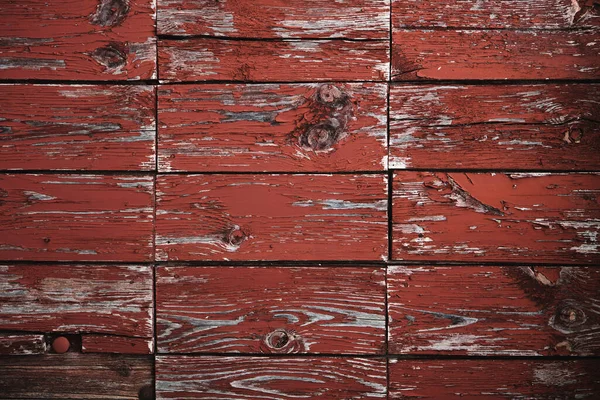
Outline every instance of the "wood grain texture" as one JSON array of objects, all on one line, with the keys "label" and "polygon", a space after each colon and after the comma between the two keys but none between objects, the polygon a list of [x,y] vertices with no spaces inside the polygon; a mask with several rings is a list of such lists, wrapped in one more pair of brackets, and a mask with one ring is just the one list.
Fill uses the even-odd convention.
[{"label": "wood grain texture", "polygon": [[154,34],[154,0],[24,0],[19,2],[3,1],[0,6],[0,79],[68,79],[91,80],[127,80],[150,79],[156,77],[156,40]]},{"label": "wood grain texture", "polygon": [[113,176],[61,174],[0,174],[0,260],[84,261],[148,261],[153,259],[152,248],[153,216],[153,178],[149,176],[135,176],[117,175]]},{"label": "wood grain texture", "polygon": [[253,399],[278,400],[284,398],[343,399],[386,398],[386,362],[380,359],[338,358],[305,358],[209,357],[158,356],[156,362],[156,377],[157,399]]},{"label": "wood grain texture", "polygon": [[217,2],[209,0],[158,0],[158,14],[157,25],[159,34],[192,35],[205,35],[248,38],[318,38],[387,39],[389,35],[390,8],[388,0],[353,0],[342,2],[324,2],[320,0],[288,0],[284,2],[276,0],[229,0]]},{"label": "wood grain texture", "polygon": [[48,169],[91,170],[155,170],[155,90],[150,86],[48,85],[0,85],[0,169],[11,170],[25,169],[36,170]]},{"label": "wood grain texture", "polygon": [[387,256],[387,177],[383,175],[178,175],[158,176],[157,187],[156,259],[160,261],[193,260],[379,260]]},{"label": "wood grain texture", "polygon": [[167,85],[159,88],[159,171],[270,171],[274,172],[383,170],[387,165],[387,86],[382,84],[335,84],[276,85]]},{"label": "wood grain texture", "polygon": [[566,31],[538,30],[517,31],[507,30],[416,30],[398,29],[393,32],[392,61],[392,79],[397,81],[418,79],[441,80],[494,80],[517,79],[523,80],[546,79],[575,79],[584,80],[600,78],[600,44],[598,30],[570,30]]},{"label": "wood grain texture", "polygon": [[[128,354],[152,354],[154,351],[154,342],[152,337],[141,338],[135,337],[118,336],[97,334],[86,334],[82,336],[82,347],[81,351],[84,353],[105,353]],[[148,309],[149,313],[153,313],[152,309]],[[151,314],[149,318],[154,317]]]},{"label": "wood grain texture", "polygon": [[[44,335],[36,334],[6,334],[0,333],[0,356],[15,355],[33,355],[44,354],[46,351],[46,344]],[[0,281],[2,278],[0,275]],[[2,298],[1,294],[0,298]]]},{"label": "wood grain texture", "polygon": [[540,85],[494,85],[476,86],[454,85],[439,86],[431,85],[394,85],[390,89],[390,168],[454,169],[458,168],[545,170],[600,170],[600,108],[600,86],[592,84]]},{"label": "wood grain texture", "polygon": [[160,267],[157,276],[157,331],[159,352],[288,353],[382,354],[385,350],[385,271],[381,268],[306,267],[302,268],[269,267],[263,268],[241,267]]},{"label": "wood grain texture", "polygon": [[310,41],[243,41],[201,38],[186,40],[159,40],[159,61],[160,79],[164,81],[213,81],[217,80],[265,82],[359,81],[386,81],[389,75],[389,41],[346,41],[340,40]]},{"label": "wood grain texture", "polygon": [[575,399],[594,399],[600,391],[600,380],[597,370],[597,360],[552,361],[544,360],[489,360],[391,360],[389,367],[390,373],[389,399],[403,399],[410,398],[444,400],[453,399],[526,399],[536,400]]},{"label": "wood grain texture", "polygon": [[491,267],[469,266],[435,267],[423,266],[389,266],[388,270],[389,352],[397,354],[459,354],[483,356],[595,355],[600,355],[600,313],[596,305],[600,296],[600,270],[592,267]]},{"label": "wood grain texture", "polygon": [[0,391],[3,399],[77,399],[136,400],[149,398],[139,396],[140,390],[144,393],[152,392],[152,375],[153,363],[151,359],[147,357],[102,355],[84,355],[77,353],[67,353],[59,355],[54,355],[23,357],[0,357]]},{"label": "wood grain texture", "polygon": [[547,173],[451,173],[403,172],[395,174],[393,186],[393,258],[400,260],[434,260],[557,263],[597,263],[600,259],[600,250],[597,237],[600,226],[600,209],[598,201],[600,186],[600,174],[590,173],[553,174]]}]

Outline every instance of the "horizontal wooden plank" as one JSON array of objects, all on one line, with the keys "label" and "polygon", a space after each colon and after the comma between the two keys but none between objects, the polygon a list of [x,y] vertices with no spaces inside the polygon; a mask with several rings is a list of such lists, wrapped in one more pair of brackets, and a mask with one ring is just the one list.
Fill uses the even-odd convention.
[{"label": "horizontal wooden plank", "polygon": [[154,15],[155,11],[154,0],[62,0],[58,1],[36,0],[23,0],[16,7],[14,2],[1,2],[0,10],[0,79],[53,79],[106,80],[129,80],[150,79],[156,77],[156,47]]},{"label": "horizontal wooden plank", "polygon": [[387,87],[383,84],[336,84],[275,85],[167,85],[159,88],[159,171],[286,171],[290,172],[309,171],[369,171],[386,169],[387,163]]},{"label": "horizontal wooden plank", "polygon": [[153,363],[151,358],[136,356],[92,355],[76,353],[67,353],[59,355],[54,355],[23,357],[0,357],[0,391],[3,399],[91,399],[122,400],[126,399],[137,400],[148,400],[152,398],[153,390],[152,374],[153,370]]},{"label": "horizontal wooden plank", "polygon": [[62,174],[0,174],[0,260],[84,261],[148,261],[153,259],[152,248],[153,216],[153,177],[119,175],[111,176]]},{"label": "horizontal wooden plank", "polygon": [[228,0],[216,2],[208,0],[158,0],[157,25],[159,34],[191,35],[206,35],[248,38],[324,38],[385,39],[389,38],[389,19],[390,15],[389,0],[353,0],[342,2],[324,2],[320,0],[288,0],[284,2],[269,0]]},{"label": "horizontal wooden plank", "polygon": [[456,399],[497,399],[502,398],[539,400],[559,399],[596,398],[600,390],[600,383],[596,360],[553,361],[543,360],[536,361],[524,360],[491,360],[391,360],[389,365],[390,375],[390,399],[401,399],[412,398],[441,400]]},{"label": "horizontal wooden plank", "polygon": [[[135,337],[116,336],[96,334],[86,334],[82,336],[82,353],[106,353],[129,354],[152,354],[154,351],[154,342],[152,337],[141,338]],[[149,318],[152,318],[152,309],[149,309]]]},{"label": "horizontal wooden plank", "polygon": [[536,30],[519,31],[503,30],[416,30],[398,29],[393,32],[392,61],[392,79],[397,81],[419,79],[442,80],[494,80],[517,79],[523,80],[542,79],[576,79],[583,80],[600,78],[600,63],[598,63],[600,50],[599,32],[595,30],[540,31]]},{"label": "horizontal wooden plank", "polygon": [[263,268],[241,267],[166,267],[158,269],[156,294],[157,298],[157,331],[159,352],[294,353],[383,354],[385,350],[385,272],[382,268],[321,268],[317,267],[295,268],[271,267]]},{"label": "horizontal wooden plank", "polygon": [[381,175],[170,175],[157,177],[156,259],[162,261],[191,260],[380,260],[387,256],[387,176]]},{"label": "horizontal wooden plank", "polygon": [[0,107],[2,111],[2,119],[0,123],[0,169],[10,170],[27,169],[116,170],[155,170],[155,92],[152,86],[47,85],[0,85]]},{"label": "horizontal wooden plank", "polygon": [[589,267],[492,267],[470,266],[437,267],[421,266],[392,266],[388,268],[389,351],[396,354],[460,354],[484,356],[600,355],[600,313],[596,306],[600,296],[600,269]]},{"label": "horizontal wooden plank", "polygon": [[393,188],[393,258],[400,260],[502,261],[548,263],[596,263],[600,261],[600,248],[596,238],[600,229],[600,207],[598,201],[600,190],[600,174],[592,173],[551,174],[546,173],[454,173],[404,172],[395,174]]},{"label": "horizontal wooden plank", "polygon": [[0,267],[0,330],[29,332],[98,333],[143,338],[147,341],[153,337],[153,281],[152,266],[50,265],[6,265]]},{"label": "horizontal wooden plank", "polygon": [[390,90],[390,168],[418,168],[429,169],[460,168],[544,170],[600,170],[600,105],[597,100],[600,96],[600,85],[591,84],[541,85],[496,85],[476,86],[454,85],[439,86],[429,85],[404,85],[392,86]]},{"label": "horizontal wooden plank", "polygon": [[[15,355],[31,355],[44,354],[46,351],[46,344],[44,335],[38,334],[4,334],[0,333],[0,356]],[[2,280],[2,276],[0,274],[0,284]],[[2,308],[0,306],[0,313],[2,312]],[[1,293],[0,298],[4,297]]]},{"label": "horizontal wooden plank", "polygon": [[343,399],[386,398],[386,362],[382,359],[332,358],[313,358],[209,357],[159,356],[156,360],[156,389],[158,399],[258,399],[278,400],[282,398]]},{"label": "horizontal wooden plank", "polygon": [[213,81],[218,80],[264,82],[357,81],[387,81],[389,74],[389,41],[348,41],[340,40],[310,41],[244,41],[200,38],[187,40],[159,40],[159,61],[160,79],[164,81]]}]

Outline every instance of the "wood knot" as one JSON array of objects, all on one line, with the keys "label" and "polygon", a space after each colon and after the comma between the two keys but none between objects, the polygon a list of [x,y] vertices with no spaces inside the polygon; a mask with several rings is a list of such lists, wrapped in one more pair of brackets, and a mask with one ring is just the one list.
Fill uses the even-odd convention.
[{"label": "wood knot", "polygon": [[325,105],[334,107],[341,106],[345,105],[349,100],[348,95],[341,91],[342,90],[335,86],[330,84],[326,84],[319,87],[317,94],[317,100],[321,103]]},{"label": "wood knot", "polygon": [[276,329],[266,335],[261,346],[261,352],[266,353],[297,353],[305,351],[302,339],[295,332],[282,329]]},{"label": "wood knot", "polygon": [[560,332],[566,334],[578,331],[581,327],[587,321],[587,317],[584,311],[578,306],[574,300],[566,300],[559,304],[554,315],[550,318],[549,325]]},{"label": "wood knot", "polygon": [[126,17],[129,11],[129,0],[100,0],[95,12],[90,17],[90,23],[101,26],[117,26],[121,24]]},{"label": "wood knot", "polygon": [[229,246],[237,248],[249,237],[238,225],[235,225],[226,232],[224,236],[223,241]]},{"label": "wood knot", "polygon": [[576,123],[569,126],[568,130],[564,132],[563,141],[568,144],[576,143],[580,143],[584,132],[582,124],[578,123]]},{"label": "wood knot", "polygon": [[329,122],[325,122],[309,128],[299,137],[299,146],[306,150],[321,151],[330,149],[338,139],[338,130]]},{"label": "wood knot", "polygon": [[105,67],[108,70],[113,70],[117,71],[126,64],[127,58],[127,54],[125,46],[119,43],[114,42],[99,48],[95,50],[91,55],[94,60]]}]

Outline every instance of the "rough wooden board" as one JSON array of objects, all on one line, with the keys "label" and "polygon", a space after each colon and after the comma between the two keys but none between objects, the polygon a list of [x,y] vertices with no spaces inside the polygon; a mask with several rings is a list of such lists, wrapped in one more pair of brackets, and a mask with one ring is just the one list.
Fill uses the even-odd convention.
[{"label": "rough wooden board", "polygon": [[24,0],[17,3],[3,1],[0,6],[0,79],[64,79],[97,80],[152,79],[156,77],[156,40],[154,34],[154,0],[61,0],[57,1],[37,0]]},{"label": "rough wooden board", "polygon": [[73,353],[66,354],[25,357],[0,357],[0,398],[5,399],[83,399],[122,400],[126,399],[137,400],[145,400],[152,398],[139,396],[140,390],[144,393],[152,392],[153,383],[152,379],[153,361],[150,357],[130,356],[96,355]]},{"label": "rough wooden board", "polygon": [[594,399],[600,392],[600,377],[597,372],[598,360],[551,361],[547,360],[488,360],[391,360],[389,366],[390,380],[389,399],[401,399],[412,398],[441,400],[456,399],[529,399],[533,400],[570,399]]},{"label": "rough wooden board", "polygon": [[589,267],[491,267],[469,266],[436,267],[422,266],[389,266],[388,271],[389,351],[395,354],[459,354],[482,356],[596,355],[600,355],[600,313],[596,306],[600,292],[600,269]]},{"label": "rough wooden board", "polygon": [[310,267],[300,268],[270,267],[263,268],[241,267],[160,267],[157,273],[157,331],[159,352],[281,353],[380,354],[385,353],[385,271],[381,268]]},{"label": "rough wooden board", "polygon": [[600,170],[600,108],[600,86],[593,84],[544,84],[540,85],[486,85],[482,86],[462,85],[395,85],[390,88],[390,168],[454,169],[459,168],[546,170]]},{"label": "rough wooden board", "polygon": [[[82,353],[106,353],[129,354],[152,354],[154,345],[153,338],[151,337],[142,338],[118,336],[93,334],[82,335]],[[152,315],[152,309],[148,310]],[[151,319],[154,316],[150,315]]]},{"label": "rough wooden board", "polygon": [[6,265],[0,267],[0,330],[29,332],[98,333],[149,339],[153,336],[153,283],[152,266],[52,265]]},{"label": "rough wooden board", "polygon": [[187,40],[159,40],[159,68],[161,81],[211,81],[220,80],[266,82],[356,81],[386,81],[389,75],[389,41],[348,41],[340,40],[310,41],[244,41],[200,38]]},{"label": "rough wooden board", "polygon": [[600,78],[600,32],[596,30],[543,31],[481,30],[410,30],[398,29],[393,32],[392,61],[392,79],[397,81],[418,79],[445,80],[494,80],[517,79],[525,80],[540,79],[574,79],[583,80]]},{"label": "rough wooden board", "polygon": [[209,0],[158,0],[158,15],[157,22],[159,34],[192,35],[208,35],[228,37],[255,38],[326,38],[375,39],[387,39],[389,35],[390,6],[388,0],[353,0],[342,2],[326,2],[318,0],[230,0],[216,2]]},{"label": "rough wooden board", "polygon": [[[44,354],[46,351],[46,344],[44,335],[36,334],[6,334],[0,333],[0,356],[15,355],[31,355]],[[0,274],[0,288],[1,286],[2,277]],[[2,306],[0,306],[0,314],[2,311]],[[0,293],[0,299],[4,296]]]},{"label": "rough wooden board", "polygon": [[343,399],[386,398],[386,364],[383,359],[335,358],[289,358],[241,357],[208,357],[158,356],[156,360],[156,379],[157,399],[253,399],[278,400],[284,398]]},{"label": "rough wooden board", "polygon": [[152,86],[61,85],[0,85],[0,169],[11,170],[25,169],[36,170],[48,169],[93,170],[155,170],[155,92]]},{"label": "rough wooden board", "polygon": [[157,185],[156,257],[158,261],[197,260],[379,260],[387,256],[387,175],[335,175],[159,175]]},{"label": "rough wooden board", "polygon": [[153,214],[153,176],[130,176],[124,175],[104,176],[100,175],[48,174],[0,174],[0,260],[84,261],[148,261],[153,259],[152,248]]},{"label": "rough wooden board", "polygon": [[290,172],[309,171],[370,171],[386,169],[387,163],[387,86],[382,84],[335,84],[276,85],[166,85],[159,88],[159,171],[286,171]]},{"label": "rough wooden board", "polygon": [[598,199],[600,192],[600,173],[549,174],[545,173],[453,173],[403,172],[395,174],[393,186],[393,257],[398,260],[413,260],[426,261],[433,260],[556,263],[599,263],[600,251],[597,236],[600,226],[600,210]]}]

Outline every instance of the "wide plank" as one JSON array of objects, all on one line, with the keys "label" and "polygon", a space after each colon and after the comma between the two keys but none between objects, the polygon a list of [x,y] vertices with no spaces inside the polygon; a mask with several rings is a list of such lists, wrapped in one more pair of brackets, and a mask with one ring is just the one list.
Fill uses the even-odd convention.
[{"label": "wide plank", "polygon": [[548,173],[463,173],[401,172],[394,175],[392,212],[393,236],[393,258],[399,260],[434,260],[557,263],[596,263],[600,261],[600,248],[596,237],[600,229],[600,173],[588,173],[552,174]]},{"label": "wide plank", "polygon": [[278,267],[160,267],[156,273],[158,352],[205,353],[278,353],[381,354],[385,352],[385,270],[381,268],[313,267],[294,268]]},{"label": "wide plank", "polygon": [[600,108],[600,85],[590,84],[562,84],[520,85],[443,85],[395,85],[390,88],[390,168],[450,169],[459,168],[542,171],[561,170],[600,170]]},{"label": "wide plank", "polygon": [[[32,355],[45,354],[47,347],[44,335],[38,334],[0,333],[0,356],[15,355]],[[0,306],[0,314],[2,311],[3,306]],[[4,296],[0,293],[0,300]],[[0,276],[0,281],[2,281],[2,276]],[[0,287],[4,286],[0,282],[0,284]]]},{"label": "wide plank", "polygon": [[32,170],[155,170],[155,89],[149,86],[49,85],[10,85],[0,85],[0,106],[1,111],[0,133],[0,169],[9,170],[27,169]]},{"label": "wide plank", "polygon": [[203,261],[236,260],[378,260],[387,257],[387,175],[237,175],[159,175],[157,183],[156,259],[160,261],[191,260]]},{"label": "wide plank", "polygon": [[421,79],[436,80],[499,80],[512,79],[527,80],[568,79],[587,80],[600,78],[600,43],[598,30],[519,30],[418,30],[398,29],[393,32],[392,61],[392,79],[397,81]]},{"label": "wide plank", "polygon": [[387,81],[389,74],[389,41],[310,40],[300,41],[289,40],[273,41],[246,40],[242,41],[221,39],[198,38],[186,40],[159,40],[158,60],[161,81],[219,81],[284,82],[341,81]]},{"label": "wide plank", "polygon": [[520,399],[543,400],[568,399],[594,399],[600,392],[600,376],[597,371],[598,364],[597,360],[552,361],[548,360],[436,360],[401,360],[391,359],[389,366],[389,399],[403,399],[410,398],[444,400],[461,399]]},{"label": "wide plank", "polygon": [[144,175],[82,175],[50,174],[0,174],[0,260],[81,261],[153,261],[153,177]]},{"label": "wide plank", "polygon": [[155,0],[24,0],[19,2],[7,1],[0,2],[0,79],[103,80],[130,80],[151,79],[156,77]]},{"label": "wide plank", "polygon": [[227,0],[216,2],[212,0],[158,0],[157,25],[159,35],[207,35],[223,37],[256,38],[314,38],[387,39],[389,35],[390,6],[388,0],[358,0],[327,2],[320,0]]},{"label": "wide plank", "polygon": [[486,356],[595,355],[600,355],[600,312],[596,306],[600,299],[600,269],[589,267],[545,267],[419,266],[390,266],[387,273],[389,324],[389,352],[396,354],[450,354]]},{"label": "wide plank", "polygon": [[387,167],[387,88],[384,84],[362,83],[278,85],[273,84],[207,85],[164,85],[159,90],[159,171],[208,171],[212,172],[249,171],[296,172],[382,170]]},{"label": "wide plank", "polygon": [[386,380],[386,364],[384,359],[336,358],[302,358],[228,357],[220,357],[158,356],[156,360],[156,390],[158,399],[251,399],[278,400],[284,398],[341,399],[386,398],[387,393]]}]

